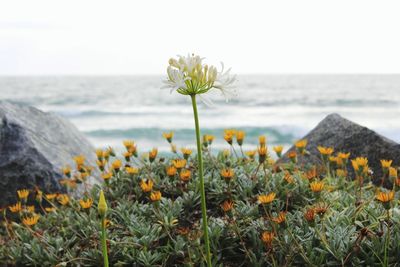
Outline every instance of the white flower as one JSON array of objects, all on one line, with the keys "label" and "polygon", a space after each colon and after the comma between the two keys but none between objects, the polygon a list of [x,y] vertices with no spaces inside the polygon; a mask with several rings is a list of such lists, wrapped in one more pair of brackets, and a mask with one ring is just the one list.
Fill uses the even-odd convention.
[{"label": "white flower", "polygon": [[[221,62],[222,68],[219,72],[216,67],[207,65],[202,63],[203,59],[200,56],[190,55],[185,56],[178,56],[178,59],[170,58],[167,70],[168,77],[163,88],[170,88],[171,92],[175,90],[180,93],[186,95],[202,95],[201,98],[205,99],[203,95],[213,88],[220,90],[227,100],[237,94],[233,86],[236,79],[236,75],[230,75],[230,69],[224,72],[224,66]],[[211,101],[204,101],[209,105]]]}]

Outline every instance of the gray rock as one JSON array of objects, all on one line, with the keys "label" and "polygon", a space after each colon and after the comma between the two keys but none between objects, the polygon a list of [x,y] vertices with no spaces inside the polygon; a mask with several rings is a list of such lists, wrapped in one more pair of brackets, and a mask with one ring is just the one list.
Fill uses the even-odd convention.
[{"label": "gray rock", "polygon": [[36,185],[45,192],[63,192],[65,189],[60,186],[59,181],[62,177],[61,168],[68,164],[74,167],[73,157],[81,154],[86,156],[89,164],[94,165],[95,161],[94,148],[89,142],[71,123],[55,114],[43,112],[33,107],[2,101],[0,102],[0,207],[12,203],[16,201],[16,190],[24,188],[33,189]]},{"label": "gray rock", "polygon": [[[316,146],[334,147],[335,152],[351,152],[350,159],[361,156],[368,158],[370,168],[373,172],[374,179],[381,179],[382,173],[380,160],[383,159],[393,160],[392,166],[400,166],[400,144],[388,139],[365,127],[359,125],[344,118],[337,114],[330,114],[323,120],[310,132],[302,138],[309,140],[306,148],[310,153],[301,158],[301,163],[306,163],[317,164],[321,162],[321,156]],[[286,152],[282,161],[288,161],[287,156],[288,152]],[[288,151],[295,149],[293,145]],[[350,166],[348,170],[353,173]]]}]

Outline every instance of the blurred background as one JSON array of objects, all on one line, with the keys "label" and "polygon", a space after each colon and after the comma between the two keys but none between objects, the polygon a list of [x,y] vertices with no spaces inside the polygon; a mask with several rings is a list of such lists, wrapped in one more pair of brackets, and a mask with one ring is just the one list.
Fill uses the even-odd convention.
[{"label": "blurred background", "polygon": [[192,109],[189,98],[161,89],[169,57],[194,53],[205,57],[206,62],[220,67],[221,60],[237,74],[238,97],[227,103],[220,94],[213,94],[214,107],[200,106],[200,121],[204,133],[217,135],[216,147],[226,147],[221,134],[225,128],[235,128],[247,131],[247,149],[256,145],[258,135],[267,134],[269,143],[288,145],[305,134],[328,114],[334,112],[400,142],[400,49],[400,38],[397,33],[400,20],[398,13],[400,4],[395,1],[313,1],[253,1],[249,2],[223,1],[80,1],[3,1],[0,13],[0,99],[31,105],[43,110],[54,112],[68,119],[89,138],[96,147],[120,146],[123,139],[134,139],[142,151],[155,146],[168,151],[168,145],[162,137],[162,132],[174,130],[176,143],[181,146],[194,146]]}]

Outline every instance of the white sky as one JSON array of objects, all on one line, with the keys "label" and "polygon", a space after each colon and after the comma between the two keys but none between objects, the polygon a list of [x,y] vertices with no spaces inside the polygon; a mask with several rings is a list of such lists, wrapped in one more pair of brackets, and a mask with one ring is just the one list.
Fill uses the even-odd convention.
[{"label": "white sky", "polygon": [[237,73],[400,73],[400,0],[379,0],[309,0],[237,1],[205,0],[191,1],[165,0],[155,1],[145,0],[115,1],[85,0],[50,1],[32,0],[0,0],[0,75],[87,74],[164,74],[169,57],[190,52],[206,57],[209,63],[223,61]]}]

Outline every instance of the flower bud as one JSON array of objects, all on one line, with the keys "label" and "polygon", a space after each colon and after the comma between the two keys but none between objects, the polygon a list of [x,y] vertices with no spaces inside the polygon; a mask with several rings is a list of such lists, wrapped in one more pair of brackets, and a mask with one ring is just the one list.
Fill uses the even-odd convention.
[{"label": "flower bud", "polygon": [[105,217],[107,210],[108,209],[106,201],[104,195],[103,190],[100,190],[100,193],[98,205],[98,210],[99,214],[103,217]]}]

